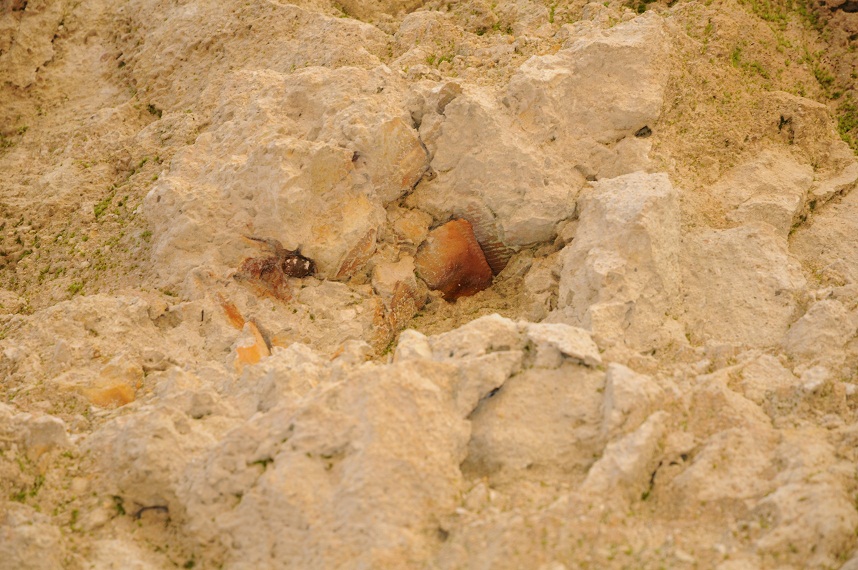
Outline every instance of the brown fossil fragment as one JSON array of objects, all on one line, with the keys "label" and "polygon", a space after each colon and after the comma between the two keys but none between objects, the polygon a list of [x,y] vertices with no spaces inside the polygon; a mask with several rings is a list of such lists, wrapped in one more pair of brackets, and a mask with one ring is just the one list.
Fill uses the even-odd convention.
[{"label": "brown fossil fragment", "polygon": [[336,280],[344,280],[349,278],[368,261],[376,249],[376,240],[377,230],[372,227],[359,242],[352,248],[343,261],[335,277]]},{"label": "brown fossil fragment", "polygon": [[474,234],[494,275],[498,275],[506,266],[513,254],[513,250],[504,244],[500,238],[493,214],[485,207],[472,203],[463,209],[463,217],[471,223]]},{"label": "brown fossil fragment", "polygon": [[446,301],[452,301],[464,296],[469,296],[490,287],[493,277],[492,271],[468,221],[463,219],[455,219],[431,231],[416,253],[415,266],[417,273],[427,284],[432,289],[441,291]]},{"label": "brown fossil fragment", "polygon": [[288,281],[289,277],[303,278],[315,274],[315,264],[313,260],[300,254],[299,250],[287,250],[277,239],[244,236],[248,239],[268,247],[273,255],[245,259],[240,266],[235,279],[250,282],[282,301],[288,301],[292,296]]}]

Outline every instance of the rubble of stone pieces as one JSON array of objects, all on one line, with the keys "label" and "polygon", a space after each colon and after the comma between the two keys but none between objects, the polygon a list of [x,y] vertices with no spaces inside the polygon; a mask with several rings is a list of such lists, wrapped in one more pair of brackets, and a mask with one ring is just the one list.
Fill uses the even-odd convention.
[{"label": "rubble of stone pieces", "polygon": [[[9,130],[0,121],[0,232],[11,241],[29,222],[6,213],[20,207],[71,208],[76,212],[60,235],[46,237],[25,255],[24,241],[0,251],[0,569],[573,568],[858,569],[858,161],[839,134],[829,107],[804,94],[811,67],[796,60],[764,76],[757,67],[806,40],[808,31],[794,13],[776,31],[764,18],[738,3],[305,0],[159,2],[0,0],[0,120],[31,111],[32,128]],[[116,283],[83,282],[47,292],[17,285],[31,272],[47,291],[65,273],[36,264],[56,242],[110,238],[93,258],[79,261],[80,271],[116,270]],[[133,272],[121,248],[133,228],[140,229]],[[127,192],[134,211],[123,227],[114,200]],[[61,111],[64,131],[38,119]],[[86,188],[111,188],[107,207]],[[133,177],[148,162],[145,184]]]}]

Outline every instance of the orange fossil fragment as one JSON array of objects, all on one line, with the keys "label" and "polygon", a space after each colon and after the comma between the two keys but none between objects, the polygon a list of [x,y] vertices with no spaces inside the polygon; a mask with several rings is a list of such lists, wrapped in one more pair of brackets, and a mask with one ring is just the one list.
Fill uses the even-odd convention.
[{"label": "orange fossil fragment", "polygon": [[471,224],[465,219],[455,219],[431,231],[416,253],[415,266],[417,273],[427,284],[432,289],[441,291],[448,302],[464,296],[470,296],[489,287],[492,283],[493,273],[475,236]]},{"label": "orange fossil fragment", "polygon": [[222,295],[218,295],[219,302],[227,317],[231,325],[240,331],[244,326],[245,320],[236,306]]},{"label": "orange fossil fragment", "polygon": [[249,365],[256,364],[264,357],[270,356],[270,350],[265,339],[254,322],[248,320],[247,325],[253,337],[254,343],[249,346],[239,346],[236,348],[237,354],[235,365],[236,369],[240,370],[243,365]]}]

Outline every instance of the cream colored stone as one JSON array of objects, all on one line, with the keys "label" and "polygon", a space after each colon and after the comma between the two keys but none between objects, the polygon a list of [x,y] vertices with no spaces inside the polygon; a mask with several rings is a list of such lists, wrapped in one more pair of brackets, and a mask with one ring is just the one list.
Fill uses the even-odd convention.
[{"label": "cream colored stone", "polygon": [[596,183],[579,200],[579,223],[575,238],[561,253],[562,264],[558,296],[558,319],[592,331],[597,340],[609,344],[620,343],[638,351],[665,345],[672,337],[663,327],[667,318],[678,309],[680,285],[679,266],[680,240],[678,195],[666,175],[635,173]]}]

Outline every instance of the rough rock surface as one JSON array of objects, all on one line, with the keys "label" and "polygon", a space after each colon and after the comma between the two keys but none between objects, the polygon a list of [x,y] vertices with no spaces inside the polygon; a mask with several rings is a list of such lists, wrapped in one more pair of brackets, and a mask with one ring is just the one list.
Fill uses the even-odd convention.
[{"label": "rough rock surface", "polygon": [[858,24],[855,2],[733,2],[470,0],[323,0],[218,2],[0,0],[0,569],[511,568],[858,569],[858,240],[858,139],[852,50]]}]

